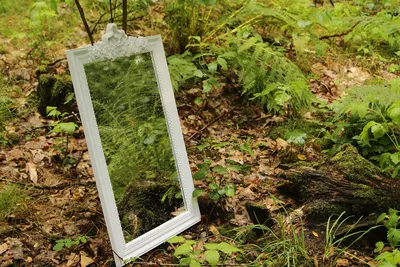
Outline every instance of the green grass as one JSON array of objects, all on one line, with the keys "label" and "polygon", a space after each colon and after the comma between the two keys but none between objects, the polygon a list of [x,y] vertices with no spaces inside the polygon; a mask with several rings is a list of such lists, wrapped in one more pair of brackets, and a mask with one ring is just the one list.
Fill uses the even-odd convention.
[{"label": "green grass", "polygon": [[20,186],[13,184],[7,184],[1,189],[0,190],[0,221],[3,221],[15,211],[19,208],[26,198],[26,195],[24,191]]}]

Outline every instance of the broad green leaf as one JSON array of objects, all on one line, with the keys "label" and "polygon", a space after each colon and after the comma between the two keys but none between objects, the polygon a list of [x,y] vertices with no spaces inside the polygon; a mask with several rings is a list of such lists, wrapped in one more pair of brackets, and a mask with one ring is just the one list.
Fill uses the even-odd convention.
[{"label": "broad green leaf", "polygon": [[375,139],[378,139],[385,135],[388,131],[388,127],[387,124],[375,123],[376,124],[371,127],[371,131]]},{"label": "broad green leaf", "polygon": [[175,236],[171,238],[166,241],[171,244],[178,243],[183,243],[185,241],[184,237],[180,236]]},{"label": "broad green leaf", "polygon": [[79,242],[86,243],[87,242],[87,238],[84,236],[82,238],[81,236],[79,240],[81,241]]},{"label": "broad green leaf", "polygon": [[190,265],[188,266],[193,267],[201,267],[201,264],[197,261],[193,259],[192,258]]},{"label": "broad green leaf", "polygon": [[395,152],[397,153],[390,154],[390,158],[392,162],[396,165],[399,163],[400,163],[400,152]]},{"label": "broad green leaf", "polygon": [[196,172],[193,176],[193,179],[197,180],[201,180],[205,178],[207,174],[207,170],[205,169],[200,169],[200,170]]},{"label": "broad green leaf", "polygon": [[218,201],[221,197],[221,195],[217,192],[210,192],[209,195],[210,199],[212,199],[214,201]]},{"label": "broad green leaf", "polygon": [[197,198],[205,193],[205,190],[200,188],[197,188],[193,191],[192,196],[195,198]]},{"label": "broad green leaf", "polygon": [[387,112],[388,115],[396,125],[400,126],[400,101],[396,101],[390,106]]},{"label": "broad green leaf", "polygon": [[[55,132],[64,132],[70,135],[72,135],[74,132],[78,127],[78,125],[72,122],[68,122],[66,123],[61,123],[57,124],[53,130],[55,130]],[[58,128],[57,129],[57,130],[54,129]]]},{"label": "broad green leaf", "polygon": [[203,83],[202,87],[204,92],[206,93],[210,92],[213,88],[212,84],[211,84],[206,81],[207,82]]},{"label": "broad green leaf", "polygon": [[220,242],[222,243],[212,243],[204,244],[204,247],[210,250],[218,250],[227,254],[230,254],[234,252],[241,252],[241,250],[236,247],[225,242]]},{"label": "broad green leaf", "polygon": [[377,123],[374,121],[370,121],[363,127],[363,131],[361,132],[359,136],[359,140],[368,145],[369,146],[370,146],[369,139],[369,129],[375,125]]},{"label": "broad green leaf", "polygon": [[61,112],[57,110],[57,107],[51,106],[46,106],[46,113],[48,117],[51,116],[56,116],[56,117],[60,115],[61,113]]},{"label": "broad green leaf", "polygon": [[219,174],[223,175],[228,173],[228,172],[224,167],[220,165],[217,165],[213,167],[213,171]]},{"label": "broad green leaf", "polygon": [[174,256],[176,257],[182,255],[186,255],[191,253],[193,249],[192,246],[187,243],[185,243],[176,248],[175,253],[174,251]]},{"label": "broad green leaf", "polygon": [[225,186],[225,195],[229,197],[234,197],[235,193],[235,186],[233,184],[229,184]]},{"label": "broad green leaf", "polygon": [[62,249],[64,246],[64,242],[60,242],[56,244],[53,248],[54,251],[58,251],[62,250]]},{"label": "broad green leaf", "polygon": [[218,264],[220,256],[218,251],[214,250],[206,250],[204,254],[206,261],[213,267],[214,267]]},{"label": "broad green leaf", "polygon": [[179,264],[180,262],[180,266],[185,266],[189,265],[192,261],[192,258],[190,257],[187,257],[180,259]]},{"label": "broad green leaf", "polygon": [[298,145],[304,145],[307,138],[307,134],[304,132],[300,130],[295,130],[293,131],[287,132],[284,137],[288,143],[292,143]]},{"label": "broad green leaf", "polygon": [[206,143],[201,145],[195,146],[193,147],[196,148],[200,151],[201,151],[210,146],[210,144],[208,143]]},{"label": "broad green leaf", "polygon": [[384,243],[381,241],[380,241],[376,243],[375,246],[374,252],[376,253],[380,252],[383,248],[384,247]]},{"label": "broad green leaf", "polygon": [[219,56],[217,59],[218,64],[221,65],[222,69],[226,70],[228,69],[228,65],[227,61],[223,58]]},{"label": "broad green leaf", "polygon": [[232,165],[228,165],[227,168],[228,169],[236,172],[240,172],[243,168],[241,165],[237,164],[230,164]]},{"label": "broad green leaf", "polygon": [[211,73],[216,73],[217,71],[217,66],[218,68],[217,62],[212,62],[207,65],[208,69]]}]

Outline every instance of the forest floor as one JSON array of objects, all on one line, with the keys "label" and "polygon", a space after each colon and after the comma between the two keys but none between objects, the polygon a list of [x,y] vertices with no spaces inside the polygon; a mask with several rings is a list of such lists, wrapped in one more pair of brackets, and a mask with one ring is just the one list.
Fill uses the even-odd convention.
[{"label": "forest floor", "polygon": [[[38,80],[35,72],[37,67],[28,56],[30,49],[21,49],[13,44],[9,38],[0,35],[0,68],[3,72],[2,83],[7,86],[7,95],[13,98],[13,106],[20,116],[9,119],[5,129],[12,144],[2,146],[0,153],[0,190],[7,190],[8,195],[3,194],[0,205],[9,208],[10,214],[0,221],[0,266],[113,266],[113,258],[83,131],[77,111],[69,114],[76,117],[80,127],[69,141],[67,158],[62,150],[66,139],[56,134],[49,134],[53,120],[41,115],[36,109]],[[219,165],[231,165],[227,173],[215,175],[222,184],[234,184],[236,188],[234,197],[224,197],[216,204],[200,197],[202,221],[181,234],[185,239],[200,240],[199,246],[209,243],[227,241],[237,238],[241,232],[250,235],[247,228],[255,223],[249,215],[248,205],[264,207],[270,211],[272,219],[282,218],[284,229],[304,234],[311,266],[331,266],[324,262],[325,224],[312,225],[302,221],[288,221],[301,206],[292,198],[283,194],[276,188],[284,182],[278,175],[292,164],[300,161],[317,162],[326,158],[318,144],[309,141],[302,147],[293,146],[282,138],[287,130],[282,124],[287,117],[266,113],[261,108],[242,98],[236,87],[227,84],[205,96],[200,88],[193,88],[176,93],[177,106],[192,172],[196,172],[200,163],[208,162],[211,167]],[[373,75],[350,60],[338,60],[333,56],[311,65],[311,70],[317,78],[310,80],[311,90],[318,98],[331,102],[341,97],[344,90],[356,85],[362,85]],[[374,266],[373,241],[363,244],[363,253],[350,248],[336,257],[333,266]],[[174,245],[164,244],[141,257],[133,266],[179,266],[173,255]],[[54,59],[61,58],[53,67],[58,75],[67,72],[68,67],[62,49],[54,53]],[[254,260],[260,255],[248,248],[240,266],[248,266],[245,262]],[[262,234],[254,230],[254,237],[242,242],[246,247],[262,238]],[[53,247],[58,243],[66,244],[71,241],[78,241],[71,246],[57,251]],[[382,70],[378,75],[387,79],[397,78],[397,76]],[[205,181],[195,181],[195,187],[206,188]],[[316,115],[309,111],[303,116],[311,120]],[[226,259],[224,266],[238,266]],[[329,218],[321,218],[326,222]]]}]

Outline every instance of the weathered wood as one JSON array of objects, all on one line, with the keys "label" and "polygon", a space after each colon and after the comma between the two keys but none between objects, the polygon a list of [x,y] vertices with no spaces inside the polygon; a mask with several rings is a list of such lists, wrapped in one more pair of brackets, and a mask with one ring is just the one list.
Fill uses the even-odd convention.
[{"label": "weathered wood", "polygon": [[385,174],[381,173],[380,169],[360,155],[355,147],[350,145],[346,145],[341,152],[337,153],[333,158],[323,163],[316,166],[302,166],[293,168],[286,171],[282,172],[281,177],[285,179],[284,183],[277,188],[282,192],[289,195],[304,206],[304,211],[306,216],[328,216],[334,214],[339,214],[344,211],[357,216],[365,215],[387,211],[390,208],[400,209],[400,180],[391,178]]}]

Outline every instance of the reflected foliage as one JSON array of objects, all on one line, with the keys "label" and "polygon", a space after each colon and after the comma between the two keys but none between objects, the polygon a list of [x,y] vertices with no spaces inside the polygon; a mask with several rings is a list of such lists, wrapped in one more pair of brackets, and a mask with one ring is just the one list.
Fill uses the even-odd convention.
[{"label": "reflected foliage", "polygon": [[[182,205],[182,201],[175,201],[172,208],[161,205],[162,194],[147,193],[151,203],[158,203],[157,208],[167,212],[163,218],[149,221],[147,211],[151,211],[158,217],[161,212],[157,212],[153,206],[147,206],[138,196],[147,195],[141,191],[156,187],[164,188],[166,184],[170,185],[177,184],[177,175],[166,123],[163,111],[151,55],[146,53],[116,59],[85,64],[85,70],[103,148],[117,206],[127,242],[144,232],[141,224],[145,222],[147,231],[172,218],[171,212]],[[148,187],[142,187],[147,184],[153,185]]]}]

